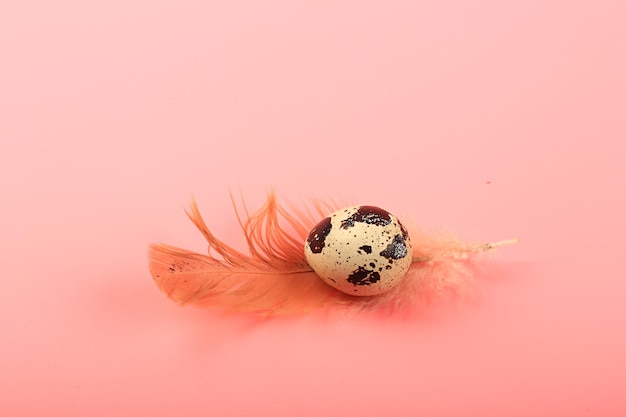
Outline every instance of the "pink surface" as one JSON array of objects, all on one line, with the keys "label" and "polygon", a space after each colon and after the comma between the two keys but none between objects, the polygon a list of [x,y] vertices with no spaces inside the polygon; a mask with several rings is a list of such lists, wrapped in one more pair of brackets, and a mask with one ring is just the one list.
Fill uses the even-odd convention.
[{"label": "pink surface", "polygon": [[[0,416],[208,416],[456,416],[626,416],[626,272],[624,266],[626,127],[626,7],[623,1],[414,2],[170,1],[4,1],[0,7],[0,248],[3,284],[0,293]],[[193,193],[219,236],[241,243],[228,198],[228,188],[241,188],[254,208],[271,185],[284,197],[329,196],[378,205],[427,227],[449,227],[464,236],[490,240],[520,236],[522,244],[505,248],[480,272],[481,290],[472,301],[439,303],[420,315],[397,319],[365,318],[326,321],[309,317],[261,320],[247,316],[226,316],[174,305],[158,291],[147,272],[146,245],[157,240],[201,251],[206,245],[181,211]]]}]

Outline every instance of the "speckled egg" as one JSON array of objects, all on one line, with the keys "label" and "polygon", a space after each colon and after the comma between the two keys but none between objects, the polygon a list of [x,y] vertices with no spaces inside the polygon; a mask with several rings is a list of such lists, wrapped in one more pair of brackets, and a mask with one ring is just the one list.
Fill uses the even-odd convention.
[{"label": "speckled egg", "polygon": [[305,256],[312,269],[329,285],[347,294],[358,296],[369,296],[381,294],[395,287],[407,273],[412,261],[412,247],[407,231],[395,216],[380,208],[372,206],[353,206],[336,211],[317,224],[309,234],[305,243]]}]

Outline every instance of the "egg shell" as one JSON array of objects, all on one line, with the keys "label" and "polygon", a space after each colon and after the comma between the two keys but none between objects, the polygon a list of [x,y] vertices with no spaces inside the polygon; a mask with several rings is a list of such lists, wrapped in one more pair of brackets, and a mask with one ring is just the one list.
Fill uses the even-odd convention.
[{"label": "egg shell", "polygon": [[353,206],[338,210],[322,220],[310,231],[305,243],[305,254],[308,264],[327,284],[347,294],[358,296],[369,296],[381,294],[398,285],[409,269],[412,261],[412,246],[407,231],[396,217],[383,209],[372,206]]}]

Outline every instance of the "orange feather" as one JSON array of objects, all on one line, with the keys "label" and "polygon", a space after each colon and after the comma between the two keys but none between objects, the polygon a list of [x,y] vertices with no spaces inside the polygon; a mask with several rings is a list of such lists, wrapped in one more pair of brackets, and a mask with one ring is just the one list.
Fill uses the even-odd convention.
[{"label": "orange feather", "polygon": [[307,264],[304,253],[304,242],[309,232],[321,218],[338,209],[337,205],[314,200],[313,213],[290,207],[290,211],[278,204],[274,193],[270,193],[264,206],[255,213],[242,218],[234,203],[235,211],[248,245],[248,254],[241,253],[214,236],[204,221],[195,202],[187,214],[206,239],[209,246],[208,254],[201,254],[163,244],[152,244],[149,251],[150,271],[156,284],[168,297],[179,304],[233,311],[245,311],[270,314],[302,313],[338,304],[363,309],[386,308],[394,311],[404,309],[429,297],[451,291],[464,293],[471,278],[469,265],[473,255],[513,241],[506,241],[490,244],[463,243],[450,234],[429,234],[415,228],[407,227],[414,249],[412,266],[400,285],[384,294],[371,297],[356,297],[344,294],[324,283]]}]

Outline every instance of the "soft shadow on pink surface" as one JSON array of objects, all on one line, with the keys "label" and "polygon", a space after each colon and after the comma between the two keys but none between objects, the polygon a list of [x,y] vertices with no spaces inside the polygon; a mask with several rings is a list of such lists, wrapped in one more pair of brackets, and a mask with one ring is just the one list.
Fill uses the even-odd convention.
[{"label": "soft shadow on pink surface", "polygon": [[[230,2],[116,1],[93,3],[64,0],[53,2],[7,2],[0,13],[1,64],[0,69],[0,254],[3,276],[0,303],[0,416],[169,416],[361,416],[621,416],[626,415],[625,267],[623,263],[625,155],[626,61],[625,2],[605,0],[587,4],[553,0],[518,2],[457,1],[429,2]],[[480,264],[474,297],[466,300],[439,300],[406,316],[309,316],[264,319],[177,307],[158,291],[147,271],[147,246],[156,241],[204,252],[206,244],[182,212],[194,194],[214,233],[237,246],[243,244],[227,193],[241,189],[251,209],[258,207],[270,186],[283,198],[298,202],[312,196],[380,206],[427,229],[448,228],[469,239],[490,241],[519,237],[520,244],[502,249]]]}]

